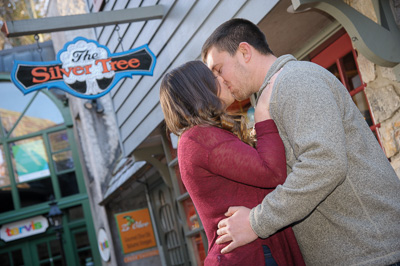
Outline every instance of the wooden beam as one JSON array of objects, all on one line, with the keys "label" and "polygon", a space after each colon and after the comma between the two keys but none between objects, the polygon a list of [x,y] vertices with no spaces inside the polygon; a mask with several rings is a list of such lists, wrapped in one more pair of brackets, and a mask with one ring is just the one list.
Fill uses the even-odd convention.
[{"label": "wooden beam", "polygon": [[15,37],[27,35],[32,35],[42,33],[48,33],[52,32],[73,30],[86,28],[120,24],[147,20],[160,19],[164,17],[164,8],[160,5],[153,6],[134,8],[120,10],[108,11],[75,15],[42,18],[34,19],[11,21],[6,21],[3,25],[1,30],[5,33],[7,37]]},{"label": "wooden beam", "polygon": [[356,49],[364,55],[370,61],[378,65],[386,67],[393,67],[400,63],[400,51],[399,47],[400,41],[400,31],[395,22],[390,6],[389,1],[385,0],[373,0],[374,7],[379,10],[378,19],[380,23],[376,23],[370,19],[342,1],[332,0],[292,0],[294,10],[301,8],[312,7],[323,11],[329,14],[337,20],[345,29],[349,35]]}]

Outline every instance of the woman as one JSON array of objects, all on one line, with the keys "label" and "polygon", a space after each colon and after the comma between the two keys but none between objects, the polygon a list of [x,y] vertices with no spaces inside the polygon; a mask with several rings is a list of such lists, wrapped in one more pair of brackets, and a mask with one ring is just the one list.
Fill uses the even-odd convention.
[{"label": "woman", "polygon": [[250,146],[253,142],[249,136],[244,119],[238,120],[224,111],[234,100],[227,87],[215,77],[211,71],[201,61],[191,61],[177,68],[166,74],[162,81],[160,89],[160,101],[168,129],[180,137],[178,148],[178,160],[182,180],[192,199],[202,222],[208,239],[208,254],[204,265],[264,265],[269,258],[264,257],[263,248],[271,250],[274,260],[280,265],[304,265],[301,254],[291,228],[286,229],[266,239],[259,239],[228,254],[221,254],[221,250],[225,245],[214,244],[217,238],[217,225],[220,220],[225,218],[224,214],[228,207],[239,205],[251,208],[257,205],[276,186],[283,183],[286,177],[286,169],[284,148],[273,120],[266,120],[256,124],[257,142],[257,150]]}]

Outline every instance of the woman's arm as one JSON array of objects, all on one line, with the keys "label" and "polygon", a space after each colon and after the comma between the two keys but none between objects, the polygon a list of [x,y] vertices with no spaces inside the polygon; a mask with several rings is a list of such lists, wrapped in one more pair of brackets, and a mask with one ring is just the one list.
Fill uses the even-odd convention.
[{"label": "woman's arm", "polygon": [[210,171],[216,174],[241,183],[258,187],[267,188],[273,188],[285,181],[286,175],[286,161],[284,147],[276,126],[273,120],[266,120],[256,124],[257,138],[257,150],[244,143],[234,136],[230,136],[227,140],[222,142],[210,151],[208,161]]}]

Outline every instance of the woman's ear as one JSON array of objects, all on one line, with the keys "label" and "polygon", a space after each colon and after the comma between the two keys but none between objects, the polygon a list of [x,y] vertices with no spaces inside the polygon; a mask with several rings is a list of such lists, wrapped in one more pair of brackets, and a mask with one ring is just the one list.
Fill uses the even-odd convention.
[{"label": "woman's ear", "polygon": [[252,56],[252,52],[251,45],[246,42],[241,42],[239,45],[238,50],[242,55],[245,62],[248,63],[250,60]]}]

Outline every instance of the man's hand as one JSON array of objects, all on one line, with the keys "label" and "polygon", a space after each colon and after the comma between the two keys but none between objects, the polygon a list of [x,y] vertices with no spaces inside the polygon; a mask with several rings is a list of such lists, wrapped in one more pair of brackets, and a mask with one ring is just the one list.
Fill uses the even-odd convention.
[{"label": "man's hand", "polygon": [[222,254],[228,253],[238,247],[242,246],[251,242],[257,239],[258,237],[251,228],[249,220],[250,209],[243,207],[230,207],[225,215],[229,217],[220,221],[218,224],[218,228],[217,233],[220,237],[216,241],[217,244],[220,244],[232,241],[230,244],[221,250]]}]

